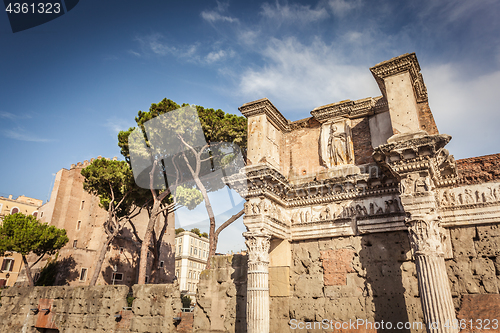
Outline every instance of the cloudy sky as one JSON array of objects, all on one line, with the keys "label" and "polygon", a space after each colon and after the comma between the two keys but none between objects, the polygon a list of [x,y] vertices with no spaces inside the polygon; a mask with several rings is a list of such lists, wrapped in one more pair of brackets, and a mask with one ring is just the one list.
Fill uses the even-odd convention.
[{"label": "cloudy sky", "polygon": [[[381,95],[368,67],[401,54],[416,52],[428,90],[430,104],[440,132],[452,135],[453,139],[448,147],[457,159],[499,152],[500,112],[496,98],[500,85],[500,3],[492,0],[406,1],[345,0],[244,2],[137,0],[85,0],[65,15],[43,25],[13,34],[6,14],[0,14],[0,196],[24,195],[47,200],[55,173],[77,162],[99,156],[118,157],[117,131],[133,126],[136,113],[167,97],[179,103],[196,104],[238,114],[238,107],[247,102],[266,97],[290,120],[306,118],[315,107],[348,99],[352,100]],[[235,242],[218,250],[223,251],[243,249],[244,244]],[[239,222],[226,235],[240,233],[243,225]]]}]

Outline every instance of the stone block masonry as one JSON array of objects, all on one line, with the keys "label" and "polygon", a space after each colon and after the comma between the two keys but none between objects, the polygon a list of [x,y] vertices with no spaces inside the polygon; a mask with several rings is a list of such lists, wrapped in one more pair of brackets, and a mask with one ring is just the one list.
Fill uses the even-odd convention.
[{"label": "stone block masonry", "polygon": [[0,313],[0,332],[10,333],[15,332],[40,332],[47,328],[52,332],[84,333],[97,332],[118,333],[141,332],[177,332],[176,325],[174,318],[180,316],[181,306],[180,293],[177,284],[162,285],[134,285],[133,290],[135,298],[131,309],[127,308],[127,297],[130,289],[126,286],[67,287],[14,287],[2,290]]}]

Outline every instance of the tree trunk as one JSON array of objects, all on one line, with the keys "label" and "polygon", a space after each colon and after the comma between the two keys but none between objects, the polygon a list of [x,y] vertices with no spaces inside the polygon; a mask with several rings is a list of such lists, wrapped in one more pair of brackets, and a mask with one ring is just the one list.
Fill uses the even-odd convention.
[{"label": "tree trunk", "polygon": [[210,258],[215,254],[217,246],[217,242],[216,227],[215,219],[212,207],[208,196],[207,191],[203,184],[198,177],[194,177],[195,182],[203,196],[205,203],[206,210],[209,216],[210,225],[209,232],[209,254],[207,260],[207,264],[206,268],[209,269],[210,267]]},{"label": "tree trunk", "polygon": [[146,231],[141,247],[140,259],[139,268],[139,273],[138,280],[137,284],[145,284],[145,280],[147,271],[147,264],[148,260],[147,256],[151,242],[152,237],[153,233],[153,229],[155,225],[158,214],[157,214],[160,207],[160,201],[155,200]]},{"label": "tree trunk", "polygon": [[108,236],[107,240],[106,241],[101,248],[98,259],[95,265],[95,269],[91,280],[89,284],[89,286],[95,286],[96,283],[98,279],[107,251],[107,249],[110,244],[114,238],[114,233],[112,236]]},{"label": "tree trunk", "polygon": [[32,280],[31,270],[29,266],[28,262],[25,255],[22,255],[22,257],[25,267],[26,271],[26,275],[28,279],[28,285],[31,287],[35,286],[34,285],[33,278]]}]

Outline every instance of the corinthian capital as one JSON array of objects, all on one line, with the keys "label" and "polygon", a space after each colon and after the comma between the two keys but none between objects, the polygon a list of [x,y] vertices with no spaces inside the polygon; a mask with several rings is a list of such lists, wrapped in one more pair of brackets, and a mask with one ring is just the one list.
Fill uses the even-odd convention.
[{"label": "corinthian capital", "polygon": [[411,217],[407,218],[405,223],[408,228],[409,236],[410,240],[415,256],[424,255],[433,255],[442,256],[444,255],[443,244],[443,234],[440,225],[440,217],[435,213],[431,212],[426,214],[412,214]]},{"label": "corinthian capital", "polygon": [[269,263],[270,236],[270,235],[262,231],[251,231],[243,233],[248,250],[248,259],[250,263]]}]

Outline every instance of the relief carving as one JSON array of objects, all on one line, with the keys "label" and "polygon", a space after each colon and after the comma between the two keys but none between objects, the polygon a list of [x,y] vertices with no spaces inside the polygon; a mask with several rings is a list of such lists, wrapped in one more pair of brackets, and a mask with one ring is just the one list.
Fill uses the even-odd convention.
[{"label": "relief carving", "polygon": [[440,203],[442,207],[450,206],[454,206],[476,204],[497,202],[500,201],[500,197],[499,193],[500,187],[493,187],[489,186],[485,188],[484,187],[474,188],[465,188],[447,189],[442,192],[440,196]]},{"label": "relief carving", "polygon": [[[338,123],[332,123],[328,125],[323,125],[321,130],[320,139],[320,143],[321,157],[323,164],[329,168],[340,165],[353,164],[354,160],[352,137],[352,130],[346,121]],[[340,127],[343,126],[343,129]]]}]

